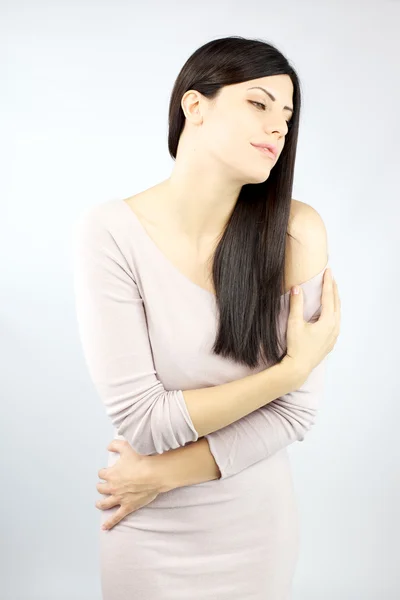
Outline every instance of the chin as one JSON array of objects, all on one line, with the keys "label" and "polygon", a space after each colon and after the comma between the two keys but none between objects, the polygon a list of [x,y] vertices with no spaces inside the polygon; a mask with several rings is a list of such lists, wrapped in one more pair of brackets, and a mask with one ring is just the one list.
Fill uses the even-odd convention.
[{"label": "chin", "polygon": [[262,183],[266,181],[269,177],[270,173],[271,170],[264,170],[264,172],[259,174],[261,175],[258,177],[254,177],[253,180],[247,182],[247,183],[256,184]]}]

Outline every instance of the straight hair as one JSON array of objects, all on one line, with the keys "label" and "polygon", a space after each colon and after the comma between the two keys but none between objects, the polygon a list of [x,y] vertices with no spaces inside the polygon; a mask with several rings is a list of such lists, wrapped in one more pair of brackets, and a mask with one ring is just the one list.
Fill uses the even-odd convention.
[{"label": "straight hair", "polygon": [[287,353],[279,334],[279,316],[285,280],[286,235],[293,237],[287,230],[290,215],[301,102],[299,79],[294,69],[283,54],[273,45],[258,39],[247,39],[240,36],[231,36],[210,41],[196,50],[185,63],[177,77],[170,98],[168,118],[168,148],[171,156],[175,161],[179,141],[185,122],[185,117],[181,105],[182,96],[189,90],[194,89],[209,99],[216,99],[222,87],[264,77],[285,74],[289,76],[293,84],[293,113],[283,149],[267,180],[261,183],[243,185],[233,210],[228,220],[213,254],[212,276],[218,310],[218,329],[212,352],[254,369],[262,360],[266,365],[280,362]]}]

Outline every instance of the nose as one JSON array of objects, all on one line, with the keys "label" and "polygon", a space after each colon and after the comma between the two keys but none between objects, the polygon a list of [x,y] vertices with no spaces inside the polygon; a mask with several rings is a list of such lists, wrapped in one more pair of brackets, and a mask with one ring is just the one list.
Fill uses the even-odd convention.
[{"label": "nose", "polygon": [[264,126],[264,131],[265,131],[269,139],[273,139],[275,135],[275,142],[286,135],[288,130],[288,126],[285,121],[282,123],[275,121],[271,121]]},{"label": "nose", "polygon": [[287,134],[288,130],[288,125],[283,114],[273,113],[267,116],[265,124],[265,131],[269,138],[275,134],[279,139]]}]

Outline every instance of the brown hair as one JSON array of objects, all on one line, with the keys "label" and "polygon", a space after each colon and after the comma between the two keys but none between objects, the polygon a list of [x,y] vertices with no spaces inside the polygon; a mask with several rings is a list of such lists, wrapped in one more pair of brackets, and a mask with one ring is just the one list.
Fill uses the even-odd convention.
[{"label": "brown hair", "polygon": [[222,87],[263,77],[284,74],[290,76],[294,88],[293,97],[293,113],[283,149],[267,180],[261,183],[243,185],[236,203],[213,255],[212,275],[219,312],[219,326],[213,352],[253,368],[258,366],[260,359],[270,363],[280,362],[287,352],[282,353],[278,331],[278,318],[281,306],[281,296],[285,278],[285,257],[287,228],[290,214],[300,111],[300,86],[297,74],[283,54],[274,46],[261,40],[232,36],[210,41],[196,50],[185,63],[177,77],[170,97],[169,112],[168,149],[172,158],[176,159],[179,138],[185,123],[185,117],[181,105],[182,95],[193,88],[209,99],[215,99]]}]

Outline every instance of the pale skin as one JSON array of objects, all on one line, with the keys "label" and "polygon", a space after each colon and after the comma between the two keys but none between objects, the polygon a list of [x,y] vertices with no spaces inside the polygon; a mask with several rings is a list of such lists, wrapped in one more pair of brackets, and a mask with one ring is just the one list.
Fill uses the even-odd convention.
[{"label": "pale skin", "polygon": [[[168,258],[181,272],[198,285],[214,293],[211,275],[211,255],[243,185],[264,182],[282,152],[291,114],[293,86],[288,76],[281,75],[253,80],[223,88],[221,95],[214,104],[193,89],[184,94],[181,103],[186,119],[172,173],[170,178],[126,200],[139,218],[149,234]],[[100,469],[97,475],[107,483],[99,482],[96,487],[99,493],[109,495],[95,503],[102,510],[120,506],[102,528],[110,529],[130,513],[150,503],[160,494],[175,488],[218,479],[221,475],[205,437],[196,442],[155,456],[143,456],[136,453],[127,441],[113,440],[106,449],[120,454],[120,458],[112,467]],[[295,241],[287,237],[285,292],[323,269],[327,261],[325,251],[315,253],[306,261],[302,261]],[[325,230],[322,220],[316,211],[305,203],[293,200],[288,231],[300,239],[309,234],[310,222],[314,232],[324,238]],[[327,268],[321,298],[326,320],[330,319],[333,337],[337,335],[340,319],[340,301],[336,284]],[[278,153],[275,159],[264,156],[250,143],[271,143],[277,146]],[[302,293],[291,298],[291,303],[298,303],[297,310],[302,312]],[[276,98],[274,102],[262,91],[252,86],[262,86]],[[265,104],[265,110],[251,102]],[[302,327],[314,327],[303,321]]]}]

